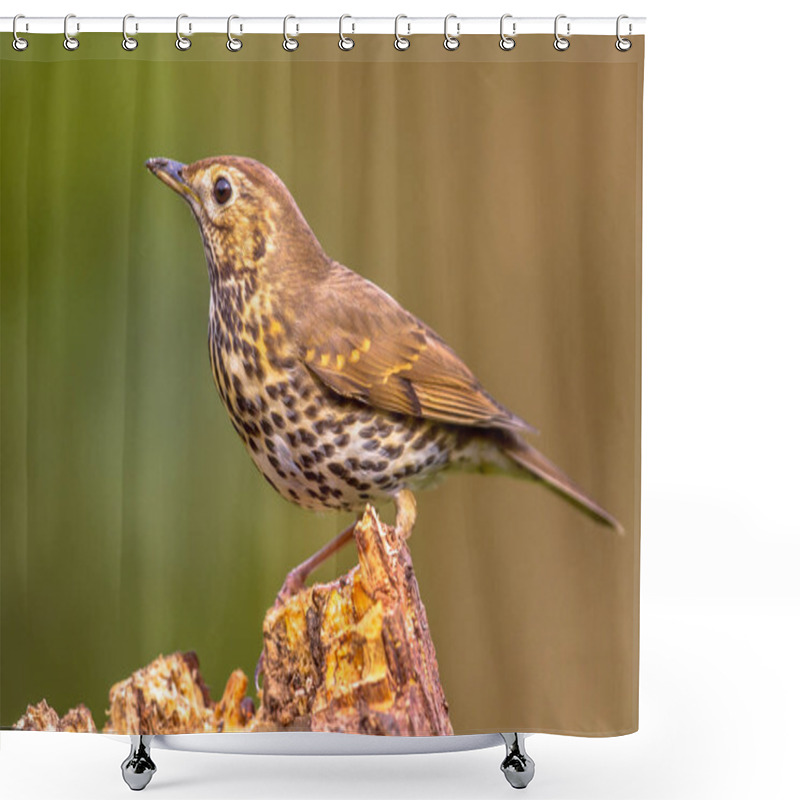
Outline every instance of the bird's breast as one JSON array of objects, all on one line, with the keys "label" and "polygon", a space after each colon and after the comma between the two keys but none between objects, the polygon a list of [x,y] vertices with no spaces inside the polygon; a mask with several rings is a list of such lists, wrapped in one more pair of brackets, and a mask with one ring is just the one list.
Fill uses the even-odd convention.
[{"label": "bird's breast", "polygon": [[288,356],[285,342],[279,334],[283,327],[272,318],[240,313],[228,303],[212,303],[209,319],[209,352],[214,380],[218,391],[235,425],[244,419],[267,410],[268,386],[277,386],[296,362]]},{"label": "bird's breast", "polygon": [[240,327],[232,328],[227,323],[225,312],[212,313],[209,328],[209,351],[215,384],[232,422],[258,469],[283,497],[305,508],[351,510],[363,507],[364,501],[390,497],[402,488],[419,486],[448,464],[456,441],[452,427],[377,409],[341,396],[319,382],[282,342],[276,326],[267,319],[244,321]]}]

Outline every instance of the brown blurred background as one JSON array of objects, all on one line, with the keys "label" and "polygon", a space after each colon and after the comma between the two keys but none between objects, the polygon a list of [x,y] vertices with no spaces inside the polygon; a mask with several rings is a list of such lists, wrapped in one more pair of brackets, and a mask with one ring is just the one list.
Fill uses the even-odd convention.
[{"label": "brown blurred background", "polygon": [[[234,153],[262,160],[283,178],[328,253],[383,287],[445,337],[496,398],[542,430],[536,445],[622,521],[627,535],[612,535],[540,486],[496,477],[456,476],[420,498],[420,515],[411,548],[456,733],[513,730],[609,735],[637,727],[642,39],[627,53],[616,52],[612,37],[577,37],[565,54],[554,51],[551,37],[526,37],[508,54],[490,37],[469,37],[451,54],[437,37],[415,37],[409,52],[395,52],[391,37],[357,37],[354,51],[342,54],[331,36],[304,36],[296,54],[284,53],[278,37],[247,37],[241,53],[227,53],[222,36],[195,37],[191,50],[179,54],[170,35],[147,36],[132,54],[121,50],[118,35],[89,35],[75,54],[64,51],[59,36],[33,36],[25,54],[2,43],[0,157],[2,346],[0,725],[11,726],[29,703],[44,697],[60,712],[85,701],[101,725],[109,686],[161,653],[194,648],[215,697],[237,665],[251,674],[260,650],[260,623],[287,571],[348,523],[350,518],[317,516],[284,503],[258,474],[227,420],[213,387],[206,349],[208,287],[201,240],[188,208],[149,175],[142,164],[151,155],[185,160]],[[317,574],[324,580],[347,570],[355,558],[351,547]]]}]

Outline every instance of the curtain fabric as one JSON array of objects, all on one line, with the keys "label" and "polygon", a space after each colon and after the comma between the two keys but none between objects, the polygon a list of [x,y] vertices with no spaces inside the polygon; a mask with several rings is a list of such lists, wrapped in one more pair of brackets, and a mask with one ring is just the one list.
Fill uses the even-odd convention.
[{"label": "curtain fabric", "polygon": [[[622,524],[620,535],[540,484],[498,475],[456,474],[418,496],[418,518],[409,546],[454,733],[534,731],[597,736],[625,734],[637,729],[639,536],[642,98],[644,39],[635,36],[629,53],[616,51],[613,37],[577,37],[560,53],[546,36],[521,37],[513,51],[502,52],[495,36],[465,36],[458,51],[446,52],[439,37],[415,36],[408,51],[396,52],[392,37],[362,35],[351,52],[341,52],[333,36],[303,35],[296,53],[284,52],[279,36],[251,36],[237,54],[226,51],[223,36],[196,37],[190,50],[178,53],[172,35],[143,35],[136,51],[124,52],[116,34],[87,34],[76,52],[66,52],[57,36],[32,36],[26,52],[1,47],[0,207],[2,211],[2,372],[0,725],[10,727],[42,697],[60,713],[85,702],[101,728],[111,686],[162,654],[194,650],[215,698],[237,666],[250,675],[262,648],[262,621],[288,571],[353,521],[351,513],[316,514],[285,501],[255,469],[214,389],[207,346],[209,287],[202,238],[187,206],[147,172],[145,159],[164,156],[186,163],[222,154],[256,158],[280,176],[328,255],[381,287],[444,338],[495,399],[541,431],[526,438]],[[352,544],[316,571],[308,583],[334,580],[356,564]],[[390,504],[377,508],[391,522]]]}]

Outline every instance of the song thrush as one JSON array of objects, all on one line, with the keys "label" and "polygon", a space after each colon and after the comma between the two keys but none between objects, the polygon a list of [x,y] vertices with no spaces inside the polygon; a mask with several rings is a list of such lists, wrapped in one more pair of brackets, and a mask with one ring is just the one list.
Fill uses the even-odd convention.
[{"label": "song thrush", "polygon": [[[269,168],[251,159],[223,155],[186,165],[159,157],[147,160],[147,167],[188,202],[201,229],[211,290],[208,342],[214,381],[233,424],[261,473],[283,497],[307,509],[361,510],[367,501],[395,500],[398,526],[408,536],[416,518],[412,491],[429,483],[437,473],[455,468],[523,476],[541,481],[599,520],[620,530],[618,522],[521,436],[532,427],[493,399],[443,339],[374,284],[331,259],[324,251],[283,182]],[[352,526],[289,574],[279,596],[284,598],[299,589],[310,572],[351,536]]]}]

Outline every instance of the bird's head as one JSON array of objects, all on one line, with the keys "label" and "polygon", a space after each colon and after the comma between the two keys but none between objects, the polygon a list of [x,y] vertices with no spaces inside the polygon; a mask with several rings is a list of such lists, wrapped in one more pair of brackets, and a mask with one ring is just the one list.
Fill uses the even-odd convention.
[{"label": "bird's head", "polygon": [[223,282],[252,280],[253,277],[271,279],[296,269],[309,270],[322,266],[327,259],[287,188],[274,172],[256,160],[232,156],[220,156],[197,161],[189,165],[164,158],[151,158],[145,163],[149,170],[185,199],[194,213],[202,234],[212,288]]}]

